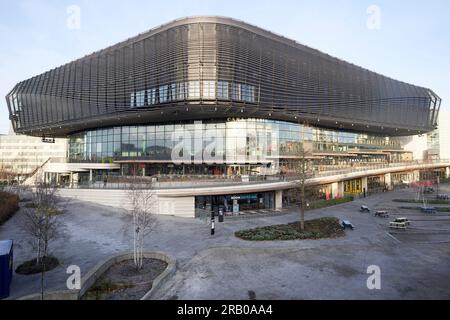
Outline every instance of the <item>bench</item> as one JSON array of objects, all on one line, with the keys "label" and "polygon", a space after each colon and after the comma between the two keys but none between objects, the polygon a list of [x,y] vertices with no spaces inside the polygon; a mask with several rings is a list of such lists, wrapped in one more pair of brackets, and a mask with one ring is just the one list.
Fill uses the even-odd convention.
[{"label": "bench", "polygon": [[342,221],[342,224],[341,224],[344,230],[347,228],[351,228],[349,229],[354,230],[355,227],[353,225],[350,221],[346,220]]},{"label": "bench", "polygon": [[389,214],[388,211],[384,210],[379,210],[375,212],[374,216],[377,217],[385,218],[389,218]]},{"label": "bench", "polygon": [[365,205],[363,205],[362,207],[361,205],[360,212],[366,212],[370,213],[370,209]]},{"label": "bench", "polygon": [[399,217],[401,218],[396,218],[394,222],[399,223],[403,223],[406,225],[404,226],[408,226],[410,225],[410,221],[405,217]]},{"label": "bench", "polygon": [[389,227],[395,229],[406,229],[406,224],[403,222],[390,222]]}]

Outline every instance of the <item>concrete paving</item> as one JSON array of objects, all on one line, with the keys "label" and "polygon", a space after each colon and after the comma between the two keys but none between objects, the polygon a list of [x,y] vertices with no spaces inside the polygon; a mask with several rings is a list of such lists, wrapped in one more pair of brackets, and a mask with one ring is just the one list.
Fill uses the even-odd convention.
[{"label": "concrete paving", "polygon": [[[156,299],[248,299],[250,292],[254,292],[257,299],[446,299],[450,299],[450,230],[450,214],[427,216],[415,211],[397,209],[402,204],[391,202],[395,198],[414,198],[414,190],[409,189],[379,194],[342,205],[306,212],[306,219],[328,216],[333,216],[351,221],[356,227],[356,231],[348,231],[345,237],[336,239],[271,242],[249,242],[234,238],[234,232],[242,229],[296,221],[299,213],[294,212],[279,216],[229,221],[216,224],[216,235],[211,237],[208,223],[196,219],[158,216],[158,226],[146,241],[146,250],[156,250],[166,252],[178,260],[178,271],[156,294]],[[59,267],[46,274],[46,290],[65,289],[67,265],[78,265],[84,274],[99,261],[112,254],[130,249],[132,242],[127,233],[129,226],[123,210],[82,202],[72,201],[61,218],[65,226],[65,233],[51,245],[51,251],[62,262]],[[0,228],[0,239],[15,239],[15,266],[33,257],[31,246],[19,226],[22,210]],[[363,203],[372,208],[391,208],[397,216],[408,216],[413,222],[412,229],[402,234],[394,233],[390,234],[387,226],[390,219],[375,218],[371,215],[360,213],[358,209]],[[11,299],[39,291],[39,275],[25,276],[15,274],[11,288]],[[381,269],[382,290],[368,290],[366,286],[367,268],[371,265],[378,265]]]}]

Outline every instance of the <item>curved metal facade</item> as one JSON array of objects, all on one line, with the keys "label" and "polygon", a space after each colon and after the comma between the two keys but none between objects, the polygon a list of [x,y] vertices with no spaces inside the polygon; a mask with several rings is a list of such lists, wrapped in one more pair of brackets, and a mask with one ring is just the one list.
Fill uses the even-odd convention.
[{"label": "curved metal facade", "polygon": [[309,123],[315,126],[382,135],[409,135],[431,131],[435,128],[441,100],[431,90],[397,81],[335,58],[259,28],[227,18],[209,17],[198,17],[175,21],[17,84],[6,97],[12,123],[16,132],[37,136],[46,135],[57,137],[84,130],[112,126],[223,118],[257,118]]}]

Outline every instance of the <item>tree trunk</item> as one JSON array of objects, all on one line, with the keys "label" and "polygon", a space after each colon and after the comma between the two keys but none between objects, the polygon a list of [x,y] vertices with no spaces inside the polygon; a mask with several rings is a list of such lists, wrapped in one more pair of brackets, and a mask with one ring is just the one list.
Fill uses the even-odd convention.
[{"label": "tree trunk", "polygon": [[45,266],[45,262],[43,257],[41,260],[42,261],[41,264],[41,300],[44,300],[44,280]]},{"label": "tree trunk", "polygon": [[304,225],[305,207],[305,188],[304,181],[302,181],[301,192],[301,200],[300,217],[300,230],[303,231],[304,231]]}]

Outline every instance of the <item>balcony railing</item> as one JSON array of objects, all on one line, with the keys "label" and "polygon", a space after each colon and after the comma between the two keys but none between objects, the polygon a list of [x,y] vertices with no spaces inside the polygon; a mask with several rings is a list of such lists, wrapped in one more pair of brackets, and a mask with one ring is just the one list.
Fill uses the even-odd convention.
[{"label": "balcony railing", "polygon": [[[160,175],[145,177],[109,176],[111,177],[98,176],[91,182],[84,182],[76,184],[67,184],[61,187],[107,189],[126,189],[130,187],[130,184],[140,184],[143,188],[147,187],[151,184],[153,188],[158,189],[192,188],[216,186],[229,186],[247,184],[256,184],[282,182],[290,182],[299,180],[299,177],[294,174],[290,175],[284,174],[279,174],[275,175],[252,175],[230,176],[194,175]],[[383,169],[396,168],[405,168],[403,170],[427,168],[431,165],[442,166],[450,166],[450,160],[428,160],[426,161],[414,161],[383,164],[366,165],[361,167],[355,166],[344,169],[323,171],[315,170],[308,171],[306,175],[307,179],[321,178],[348,174],[360,172],[369,172]]]}]

